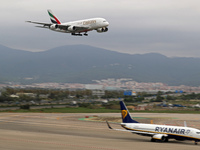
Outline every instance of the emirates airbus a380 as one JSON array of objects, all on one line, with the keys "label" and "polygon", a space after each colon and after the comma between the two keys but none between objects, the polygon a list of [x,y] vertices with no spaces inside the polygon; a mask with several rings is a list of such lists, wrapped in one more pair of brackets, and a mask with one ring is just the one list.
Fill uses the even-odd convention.
[{"label": "emirates airbus a380", "polygon": [[47,10],[50,17],[50,19],[52,23],[46,23],[31,21],[25,21],[27,22],[41,25],[43,26],[35,26],[38,27],[43,28],[47,28],[54,31],[66,33],[71,33],[71,35],[82,36],[81,32],[85,34],[82,34],[86,36],[88,35],[87,32],[90,31],[95,30],[99,33],[107,32],[108,30],[107,26],[110,24],[105,20],[107,19],[101,18],[94,18],[81,20],[68,22],[64,23],[60,23],[62,22],[55,16],[51,10]]}]

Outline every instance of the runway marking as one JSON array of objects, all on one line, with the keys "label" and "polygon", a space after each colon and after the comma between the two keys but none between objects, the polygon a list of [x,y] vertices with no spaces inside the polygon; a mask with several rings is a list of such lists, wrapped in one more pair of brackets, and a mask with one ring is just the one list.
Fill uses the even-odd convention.
[{"label": "runway marking", "polygon": [[61,143],[51,142],[40,141],[32,140],[19,139],[7,138],[1,138],[0,136],[0,140],[12,141],[23,142],[36,143],[45,144],[49,144],[61,146],[66,146],[77,147],[84,148],[95,149],[110,150],[120,150],[118,149],[108,148],[102,147],[92,146],[82,145],[68,144]]}]

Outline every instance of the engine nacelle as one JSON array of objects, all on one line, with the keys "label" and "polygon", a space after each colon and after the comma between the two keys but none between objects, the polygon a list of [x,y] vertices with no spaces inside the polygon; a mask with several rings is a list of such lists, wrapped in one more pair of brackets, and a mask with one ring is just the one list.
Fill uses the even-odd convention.
[{"label": "engine nacelle", "polygon": [[164,142],[168,140],[167,135],[163,134],[155,134],[152,138],[156,140],[159,140]]},{"label": "engine nacelle", "polygon": [[58,27],[58,25],[56,24],[54,24],[50,26],[50,29],[57,29]]},{"label": "engine nacelle", "polygon": [[76,27],[74,26],[69,26],[68,29],[70,31],[75,31],[76,29]]},{"label": "engine nacelle", "polygon": [[106,27],[102,28],[98,28],[97,31],[98,33],[107,32],[108,30],[108,28]]}]

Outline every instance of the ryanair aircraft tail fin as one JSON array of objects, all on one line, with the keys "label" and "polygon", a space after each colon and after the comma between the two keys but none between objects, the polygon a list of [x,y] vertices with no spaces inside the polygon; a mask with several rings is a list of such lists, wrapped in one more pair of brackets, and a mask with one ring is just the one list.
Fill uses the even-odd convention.
[{"label": "ryanair aircraft tail fin", "polygon": [[127,108],[126,107],[126,106],[123,101],[120,101],[121,112],[122,118],[123,123],[140,123],[132,119]]}]

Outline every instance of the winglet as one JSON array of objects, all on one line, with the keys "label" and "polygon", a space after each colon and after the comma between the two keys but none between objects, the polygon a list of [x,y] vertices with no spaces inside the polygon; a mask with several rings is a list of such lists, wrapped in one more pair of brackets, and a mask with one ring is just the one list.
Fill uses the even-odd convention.
[{"label": "winglet", "polygon": [[51,22],[55,24],[61,24],[61,22],[59,20],[53,13],[49,8],[48,10],[47,10],[50,17]]},{"label": "winglet", "polygon": [[187,123],[188,122],[184,121],[184,127],[187,127]]},{"label": "winglet", "polygon": [[108,126],[109,129],[113,129],[110,125],[106,119],[106,122]]}]

